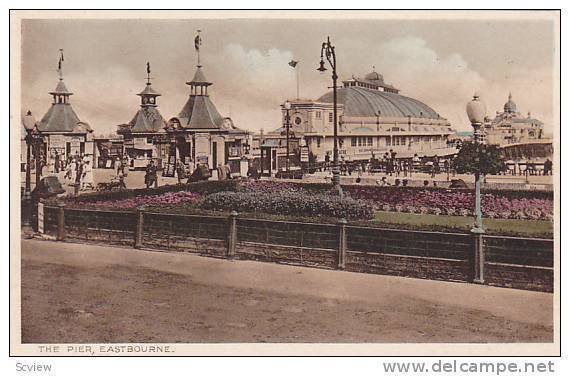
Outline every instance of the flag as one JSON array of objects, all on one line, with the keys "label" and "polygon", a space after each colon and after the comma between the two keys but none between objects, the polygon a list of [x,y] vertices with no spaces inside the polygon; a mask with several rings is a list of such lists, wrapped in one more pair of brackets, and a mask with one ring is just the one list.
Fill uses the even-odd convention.
[{"label": "flag", "polygon": [[201,44],[202,44],[202,40],[199,34],[195,37],[194,42],[195,46],[195,50],[198,51]]},{"label": "flag", "polygon": [[299,62],[300,61],[296,61],[292,60],[288,63],[292,68],[295,68]]},{"label": "flag", "polygon": [[151,72],[150,68],[150,64],[151,63],[147,62],[147,74],[150,74]]}]

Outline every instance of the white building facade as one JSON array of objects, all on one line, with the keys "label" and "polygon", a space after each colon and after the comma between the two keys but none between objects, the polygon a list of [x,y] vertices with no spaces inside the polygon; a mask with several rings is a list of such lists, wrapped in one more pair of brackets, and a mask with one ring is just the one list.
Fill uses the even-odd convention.
[{"label": "white building facade", "polygon": [[[382,75],[372,72],[363,79],[353,77],[343,82],[343,86],[337,90],[338,106],[338,122],[339,154],[341,159],[346,161],[367,160],[373,156],[378,157],[392,150],[397,153],[396,158],[410,158],[417,154],[421,156],[443,156],[455,154],[458,149],[448,145],[448,137],[455,133],[449,121],[441,116],[429,106],[415,99],[400,95],[398,89],[384,82]],[[310,152],[315,156],[317,161],[325,161],[327,154],[332,161],[334,120],[333,109],[333,95],[332,90],[316,100],[290,100],[291,131],[298,137],[302,137]],[[282,109],[283,124],[285,124],[286,110]],[[282,127],[272,133],[284,133]]]}]

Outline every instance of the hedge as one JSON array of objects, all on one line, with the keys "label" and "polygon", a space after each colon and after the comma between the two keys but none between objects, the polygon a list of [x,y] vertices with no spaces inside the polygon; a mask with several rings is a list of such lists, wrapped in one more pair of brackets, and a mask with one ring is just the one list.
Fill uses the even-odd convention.
[{"label": "hedge", "polygon": [[220,192],[211,194],[205,197],[199,205],[202,209],[211,210],[220,210],[224,211],[233,210],[240,212],[261,212],[269,214],[287,215],[311,217],[327,217],[351,219],[370,219],[374,216],[372,206],[363,201],[322,194],[302,195],[287,191],[275,193],[265,192],[245,192]]}]

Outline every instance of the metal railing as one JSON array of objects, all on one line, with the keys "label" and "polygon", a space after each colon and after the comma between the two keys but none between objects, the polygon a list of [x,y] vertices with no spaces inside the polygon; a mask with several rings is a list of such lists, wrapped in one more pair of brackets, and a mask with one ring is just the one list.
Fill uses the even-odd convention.
[{"label": "metal railing", "polygon": [[[344,219],[335,224],[326,224],[246,218],[241,218],[234,212],[227,216],[184,215],[152,212],[140,209],[135,212],[84,209],[44,206],[44,228],[46,233],[55,235],[58,240],[95,241],[146,248],[188,251],[220,257],[264,260],[282,262],[289,260],[293,263],[322,267],[435,279],[458,280],[485,283],[486,269],[491,271],[490,283],[525,288],[553,291],[554,240],[548,239],[505,237],[471,234],[391,229],[348,225]],[[476,253],[478,241],[483,243],[483,255]],[[260,248],[264,257],[258,257]],[[393,274],[390,267],[398,268]]]}]

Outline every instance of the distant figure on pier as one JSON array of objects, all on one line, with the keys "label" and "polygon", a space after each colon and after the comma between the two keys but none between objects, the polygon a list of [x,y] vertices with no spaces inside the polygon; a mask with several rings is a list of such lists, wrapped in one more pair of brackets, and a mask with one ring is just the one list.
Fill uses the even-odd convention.
[{"label": "distant figure on pier", "polygon": [[145,179],[145,184],[148,189],[152,184],[156,188],[158,187],[157,170],[153,160],[152,161],[151,159],[146,168]]}]

